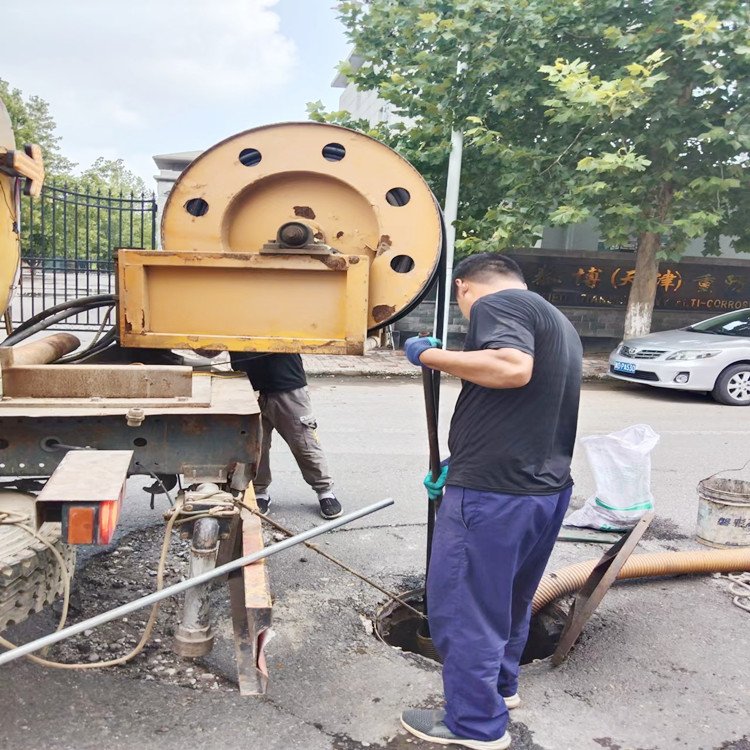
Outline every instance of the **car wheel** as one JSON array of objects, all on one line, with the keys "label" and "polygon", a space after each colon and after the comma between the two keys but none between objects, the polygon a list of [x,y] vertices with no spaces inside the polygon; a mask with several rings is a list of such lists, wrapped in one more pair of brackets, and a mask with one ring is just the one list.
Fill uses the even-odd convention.
[{"label": "car wheel", "polygon": [[720,403],[735,406],[750,406],[750,363],[740,363],[727,368],[719,375],[712,393],[713,398]]}]

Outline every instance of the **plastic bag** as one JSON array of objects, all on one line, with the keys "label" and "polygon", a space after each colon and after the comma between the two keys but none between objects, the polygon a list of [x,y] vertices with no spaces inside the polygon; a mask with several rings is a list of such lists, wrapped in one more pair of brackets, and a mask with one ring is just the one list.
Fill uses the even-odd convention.
[{"label": "plastic bag", "polygon": [[650,455],[660,438],[649,425],[638,424],[604,436],[593,436],[582,438],[581,442],[584,446],[596,482],[596,494],[587,500],[583,507],[570,514],[564,521],[565,526],[588,527],[603,530],[626,530],[632,528],[645,513],[653,508],[654,499],[650,489],[651,459]]}]

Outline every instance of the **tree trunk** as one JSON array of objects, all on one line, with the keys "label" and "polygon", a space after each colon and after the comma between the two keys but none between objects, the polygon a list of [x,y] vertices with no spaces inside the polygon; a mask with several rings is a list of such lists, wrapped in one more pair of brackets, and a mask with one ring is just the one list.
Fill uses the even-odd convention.
[{"label": "tree trunk", "polygon": [[636,257],[635,275],[628,299],[624,330],[624,339],[642,336],[650,332],[658,277],[658,267],[657,252],[660,246],[660,238],[658,234],[651,232],[645,232],[639,236]]}]

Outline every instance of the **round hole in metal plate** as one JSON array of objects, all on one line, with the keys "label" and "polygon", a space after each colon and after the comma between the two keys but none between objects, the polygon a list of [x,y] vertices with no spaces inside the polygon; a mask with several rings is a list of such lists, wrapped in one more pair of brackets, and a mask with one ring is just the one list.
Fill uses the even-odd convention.
[{"label": "round hole in metal plate", "polygon": [[398,273],[409,273],[415,266],[415,262],[411,256],[401,254],[393,257],[390,262],[391,269]]},{"label": "round hole in metal plate", "polygon": [[193,216],[198,217],[205,215],[207,213],[209,206],[207,202],[202,198],[192,198],[187,201],[184,206],[186,211]]},{"label": "round hole in metal plate", "polygon": [[322,154],[325,159],[333,162],[342,160],[346,154],[346,149],[342,144],[336,143],[330,143],[322,148]]},{"label": "round hole in metal plate", "polygon": [[144,438],[140,437],[133,439],[133,445],[137,446],[138,447],[142,447],[146,446],[148,441]]},{"label": "round hole in metal plate", "polygon": [[249,167],[255,166],[261,162],[262,158],[262,154],[257,149],[251,148],[244,148],[239,155],[239,160],[244,166]]},{"label": "round hole in metal plate", "polygon": [[9,441],[5,439],[0,438],[0,450],[7,449],[9,446]]},{"label": "round hole in metal plate", "polygon": [[386,200],[390,205],[398,207],[406,205],[410,200],[411,196],[407,189],[400,187],[396,187],[389,190],[386,194]]}]

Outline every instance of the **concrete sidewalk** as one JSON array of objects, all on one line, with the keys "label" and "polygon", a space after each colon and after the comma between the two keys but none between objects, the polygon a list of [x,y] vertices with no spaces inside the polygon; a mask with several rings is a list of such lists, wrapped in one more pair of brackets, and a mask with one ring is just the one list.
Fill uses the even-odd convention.
[{"label": "concrete sidewalk", "polygon": [[[401,350],[378,349],[370,352],[363,356],[331,355],[302,355],[307,374],[312,377],[343,376],[388,377],[419,377],[420,370],[409,363]],[[608,368],[606,355],[593,355],[584,358],[583,376],[586,381],[605,379]]]}]

